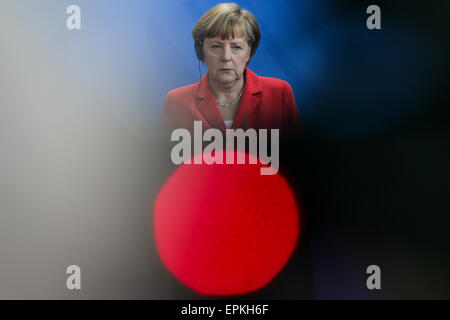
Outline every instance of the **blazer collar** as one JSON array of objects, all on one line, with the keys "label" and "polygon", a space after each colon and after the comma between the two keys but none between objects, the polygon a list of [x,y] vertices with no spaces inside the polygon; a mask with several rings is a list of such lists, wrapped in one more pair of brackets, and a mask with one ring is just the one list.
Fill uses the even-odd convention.
[{"label": "blazer collar", "polygon": [[[262,96],[257,94],[262,91],[261,84],[258,76],[246,67],[245,72],[245,80],[244,89],[236,115],[232,127],[234,129],[241,127],[247,130],[247,119],[249,115],[258,105]],[[207,72],[198,85],[198,91],[197,98],[200,100],[197,105],[198,111],[200,111],[208,122],[212,128],[220,128],[224,133],[226,128],[225,124],[216,103],[214,95],[209,85],[208,76]]]}]

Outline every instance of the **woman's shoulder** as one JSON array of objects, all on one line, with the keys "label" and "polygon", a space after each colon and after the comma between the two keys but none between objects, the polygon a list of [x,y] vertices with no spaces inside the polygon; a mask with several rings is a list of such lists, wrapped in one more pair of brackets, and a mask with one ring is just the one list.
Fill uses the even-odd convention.
[{"label": "woman's shoulder", "polygon": [[183,99],[183,100],[189,97],[193,97],[195,94],[198,87],[198,83],[194,83],[189,85],[176,88],[171,90],[167,93],[166,100],[174,100]]},{"label": "woman's shoulder", "polygon": [[289,83],[286,81],[278,78],[270,77],[265,77],[261,76],[260,79],[260,80],[265,88],[272,89],[283,89],[286,87],[290,87]]},{"label": "woman's shoulder", "polygon": [[251,77],[256,80],[259,84],[262,90],[282,90],[286,88],[290,88],[290,86],[288,82],[279,78],[262,76],[257,75],[252,72],[251,73]]}]

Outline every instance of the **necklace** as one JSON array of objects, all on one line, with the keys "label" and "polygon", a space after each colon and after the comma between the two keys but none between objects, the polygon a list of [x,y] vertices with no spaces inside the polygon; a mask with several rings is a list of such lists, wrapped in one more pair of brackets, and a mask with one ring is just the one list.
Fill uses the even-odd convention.
[{"label": "necklace", "polygon": [[220,107],[230,107],[236,104],[241,98],[244,88],[244,85],[240,92],[239,97],[238,95],[237,99],[232,102],[228,104],[223,104],[216,101],[217,105]]}]

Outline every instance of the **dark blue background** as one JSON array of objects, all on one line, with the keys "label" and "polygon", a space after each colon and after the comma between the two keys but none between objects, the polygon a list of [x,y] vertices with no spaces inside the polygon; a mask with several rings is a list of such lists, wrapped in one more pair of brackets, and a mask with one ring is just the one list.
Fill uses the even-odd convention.
[{"label": "dark blue background", "polygon": [[[256,74],[286,79],[293,87],[302,120],[303,137],[285,153],[295,160],[290,169],[301,185],[308,221],[309,240],[312,250],[312,262],[315,297],[329,299],[388,298],[450,298],[450,243],[447,233],[449,223],[450,193],[448,103],[449,29],[446,23],[450,7],[447,1],[420,2],[416,1],[377,1],[382,13],[382,29],[370,31],[366,27],[368,1],[322,1],[239,1],[240,5],[254,13],[261,26],[262,41],[250,67]],[[159,33],[154,40],[153,52],[159,57],[163,86],[168,90],[198,81],[199,76],[190,33],[197,19],[216,2],[206,1],[185,1],[158,8],[165,14],[153,16],[152,24]],[[305,297],[305,292],[300,288],[302,279],[297,273],[305,272],[303,260],[294,257],[276,281],[260,292],[256,297]],[[369,291],[366,287],[366,267],[372,264],[380,265],[382,273],[382,291]]]}]

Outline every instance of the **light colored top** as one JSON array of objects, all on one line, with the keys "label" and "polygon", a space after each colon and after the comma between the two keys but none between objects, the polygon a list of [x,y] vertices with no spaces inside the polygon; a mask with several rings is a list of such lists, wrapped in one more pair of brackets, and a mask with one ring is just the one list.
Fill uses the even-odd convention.
[{"label": "light colored top", "polygon": [[225,124],[227,128],[231,128],[233,123],[233,120],[224,120]]}]

